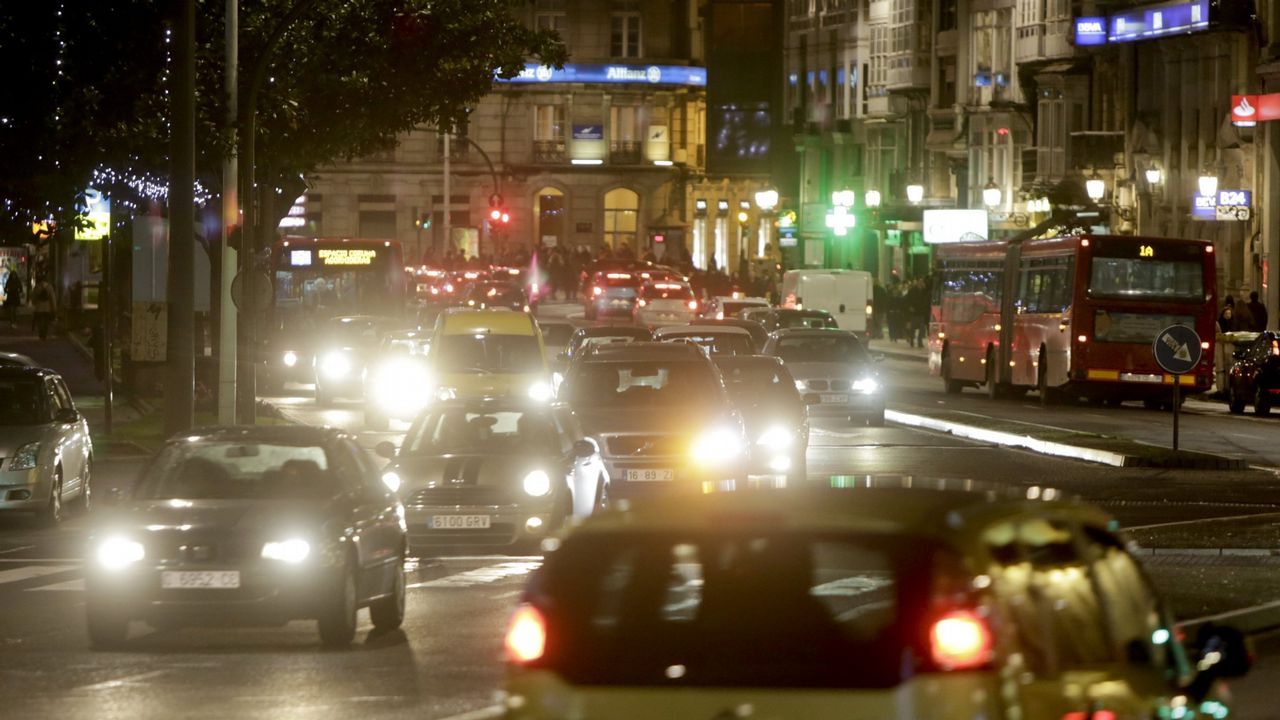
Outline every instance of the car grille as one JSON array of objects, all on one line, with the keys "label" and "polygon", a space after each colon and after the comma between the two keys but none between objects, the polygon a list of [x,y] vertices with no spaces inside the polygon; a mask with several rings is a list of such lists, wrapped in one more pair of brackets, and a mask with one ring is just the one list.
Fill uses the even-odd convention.
[{"label": "car grille", "polygon": [[809,380],[805,382],[806,389],[813,391],[822,391],[828,389],[828,382],[825,380]]},{"label": "car grille", "polygon": [[813,379],[804,381],[805,390],[821,392],[829,390],[836,391],[849,391],[851,387],[851,381],[842,379],[832,380]]},{"label": "car grille", "polygon": [[606,446],[610,455],[620,457],[647,457],[680,455],[683,451],[683,444],[680,436],[670,435],[625,435],[608,437],[606,441]]},{"label": "car grille", "polygon": [[239,560],[249,555],[240,542],[221,542],[214,538],[200,537],[181,537],[175,534],[161,532],[148,539],[146,551],[147,557],[155,560],[162,564],[180,565],[223,564]]},{"label": "car grille", "polygon": [[516,525],[509,523],[494,523],[490,528],[479,530],[439,530],[417,531],[411,526],[408,538],[411,547],[432,546],[505,545],[514,543],[516,535]]},{"label": "car grille", "polygon": [[515,504],[508,489],[494,486],[471,486],[467,487],[445,487],[420,490],[409,497],[405,502],[406,506],[415,507],[466,505],[508,505]]}]

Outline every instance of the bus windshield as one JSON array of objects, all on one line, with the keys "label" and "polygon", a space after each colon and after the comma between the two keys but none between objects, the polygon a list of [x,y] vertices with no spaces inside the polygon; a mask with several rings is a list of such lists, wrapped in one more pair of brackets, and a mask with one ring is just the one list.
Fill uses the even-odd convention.
[{"label": "bus windshield", "polygon": [[274,303],[278,313],[312,315],[323,318],[345,315],[399,315],[403,310],[405,283],[399,244],[380,241],[315,242],[305,240],[287,245],[278,245],[274,254]]},{"label": "bus windshield", "polygon": [[1089,291],[1091,297],[1195,302],[1204,300],[1203,267],[1201,263],[1185,260],[1159,260],[1148,258],[1129,258],[1093,257],[1092,262]]}]

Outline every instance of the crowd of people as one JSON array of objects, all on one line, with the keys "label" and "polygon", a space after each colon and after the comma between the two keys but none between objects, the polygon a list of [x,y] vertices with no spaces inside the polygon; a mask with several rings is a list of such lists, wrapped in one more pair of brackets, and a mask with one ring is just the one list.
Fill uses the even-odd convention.
[{"label": "crowd of people", "polygon": [[904,339],[909,347],[924,347],[927,339],[931,313],[931,283],[927,277],[919,277],[903,280],[894,275],[887,286],[877,280],[873,290],[873,312],[871,324],[872,337],[879,339],[886,336],[894,343]]},{"label": "crowd of people", "polygon": [[1259,300],[1259,295],[1258,291],[1251,291],[1248,302],[1237,302],[1232,295],[1227,295],[1218,318],[1219,331],[1223,333],[1234,332],[1262,332],[1267,329],[1268,317],[1267,307]]}]

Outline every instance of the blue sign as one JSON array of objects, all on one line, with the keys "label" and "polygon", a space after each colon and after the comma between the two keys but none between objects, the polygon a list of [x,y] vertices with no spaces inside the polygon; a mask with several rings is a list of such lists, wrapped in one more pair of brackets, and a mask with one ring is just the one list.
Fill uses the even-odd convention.
[{"label": "blue sign", "polygon": [[1192,218],[1198,220],[1210,220],[1237,219],[1237,215],[1220,216],[1218,208],[1252,208],[1252,192],[1248,190],[1229,190],[1219,190],[1217,194],[1206,196],[1195,193],[1192,200]]},{"label": "blue sign", "polygon": [[659,65],[625,65],[567,64],[561,69],[530,63],[517,76],[508,79],[494,78],[499,83],[579,83],[668,85],[706,87],[706,69],[702,67]]},{"label": "blue sign", "polygon": [[1165,371],[1175,375],[1185,374],[1193,370],[1199,362],[1202,354],[1201,339],[1193,328],[1183,325],[1172,325],[1161,331],[1156,337],[1153,343],[1153,351],[1156,362]]},{"label": "blue sign", "polygon": [[1194,219],[1207,220],[1216,220],[1216,197],[1212,195],[1207,196],[1197,193],[1193,195],[1192,206],[1192,216]]},{"label": "blue sign", "polygon": [[1084,46],[1101,45],[1107,43],[1107,17],[1080,17],[1075,20],[1074,42],[1075,46]]},{"label": "blue sign", "polygon": [[1109,16],[1107,42],[1127,42],[1207,29],[1209,25],[1209,0],[1184,0],[1136,9]]},{"label": "blue sign", "polygon": [[572,130],[572,136],[574,140],[603,140],[603,125],[584,125],[574,124]]},{"label": "blue sign", "polygon": [[1251,206],[1251,191],[1245,190],[1221,190],[1218,192],[1217,205],[1222,206]]}]

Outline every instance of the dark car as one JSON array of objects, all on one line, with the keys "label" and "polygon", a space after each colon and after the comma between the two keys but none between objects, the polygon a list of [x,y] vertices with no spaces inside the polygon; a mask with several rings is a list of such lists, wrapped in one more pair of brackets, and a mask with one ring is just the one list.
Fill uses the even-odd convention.
[{"label": "dark car", "polygon": [[333,318],[320,326],[314,361],[315,398],[318,405],[329,406],[338,398],[363,399],[367,366],[378,350],[380,341],[387,333],[404,328],[406,323],[395,318],[357,315]]},{"label": "dark car", "polygon": [[774,331],[764,349],[763,354],[779,357],[797,380],[797,387],[804,395],[810,415],[842,416],[874,426],[884,425],[885,396],[875,364],[878,358],[869,353],[858,336],[849,331],[826,329],[791,329]]},{"label": "dark car", "polygon": [[647,342],[653,339],[652,331],[646,327],[639,326],[610,325],[596,327],[580,328],[574,332],[565,351],[564,360],[572,361],[587,348],[603,345],[638,342]]},{"label": "dark car", "polygon": [[404,502],[411,546],[438,545],[510,545],[538,541],[557,530],[569,515],[585,516],[593,512],[605,472],[594,442],[585,440],[571,411],[566,406],[531,403],[508,399],[473,399],[436,403],[412,425],[398,453],[390,443],[379,444],[379,452],[392,458],[382,474],[388,485],[396,486]]},{"label": "dark car", "polygon": [[516,282],[497,280],[493,281],[479,281],[469,285],[462,292],[458,305],[478,309],[505,309],[528,312],[530,308],[530,301],[524,289]]},{"label": "dark car", "polygon": [[398,628],[404,617],[406,538],[402,505],[383,482],[375,464],[349,434],[329,428],[288,426],[265,428],[226,427],[196,430],[171,439],[140,475],[129,496],[103,518],[90,539],[86,570],[88,632],[93,646],[116,647],[128,639],[131,621],[141,620],[158,627],[217,624],[283,624],[294,619],[316,619],[325,645],[347,645],[355,637],[357,609],[367,606],[376,629]]},{"label": "dark car", "polygon": [[763,326],[768,333],[776,330],[797,328],[806,329],[838,329],[838,323],[830,313],[822,310],[805,310],[789,308],[760,308],[743,311],[742,315],[744,319],[756,322]]},{"label": "dark car", "polygon": [[757,322],[739,318],[716,318],[708,317],[692,321],[689,325],[706,326],[719,326],[740,328],[744,330],[750,335],[753,346],[753,352],[759,352],[764,346],[768,339],[768,332]]},{"label": "dark car", "polygon": [[1228,373],[1226,382],[1229,408],[1232,413],[1243,413],[1247,405],[1253,405],[1255,414],[1262,416],[1269,415],[1273,404],[1280,403],[1280,335],[1273,331],[1261,332],[1252,343],[1236,350],[1234,354],[1234,361]]},{"label": "dark car", "polygon": [[637,273],[630,271],[611,270],[597,272],[591,277],[586,291],[585,316],[587,320],[593,320],[605,316],[625,316],[629,318],[633,316],[638,297],[640,286],[645,282]]},{"label": "dark car", "polygon": [[767,356],[720,356],[712,359],[720,370],[731,399],[742,416],[748,439],[749,474],[784,475],[794,484],[806,478],[806,459],[809,437],[806,403],[796,388],[795,380],[779,358]]}]

